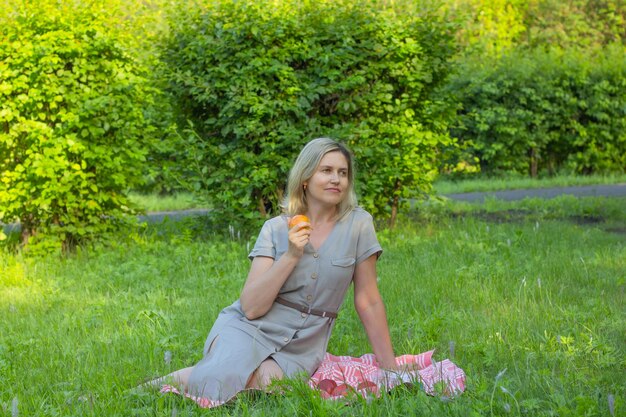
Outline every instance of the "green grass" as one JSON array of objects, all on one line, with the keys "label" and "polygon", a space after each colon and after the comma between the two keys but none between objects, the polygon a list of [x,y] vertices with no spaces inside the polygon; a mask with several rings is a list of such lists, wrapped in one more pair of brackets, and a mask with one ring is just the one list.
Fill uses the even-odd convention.
[{"label": "green grass", "polygon": [[484,178],[470,179],[455,181],[444,179],[438,180],[433,184],[435,191],[439,194],[449,194],[471,192],[480,192],[519,189],[545,188],[554,187],[577,186],[626,183],[626,174],[617,174],[613,175],[593,175],[587,176],[565,175],[535,179],[524,177],[514,177]]},{"label": "green grass", "polygon": [[[396,353],[417,353],[435,348],[437,361],[450,356],[450,341],[456,345],[452,359],[467,372],[467,392],[450,402],[426,395],[416,389],[400,389],[371,402],[357,401],[350,404],[322,400],[301,383],[295,383],[282,395],[260,395],[256,398],[240,397],[231,405],[206,411],[177,396],[130,390],[143,380],[192,364],[200,358],[203,342],[214,318],[223,307],[237,298],[250,264],[246,257],[251,241],[220,239],[194,240],[191,233],[148,231],[121,236],[115,246],[79,253],[67,259],[52,257],[36,260],[0,252],[0,307],[3,317],[0,333],[0,414],[10,415],[12,401],[16,399],[20,416],[111,416],[272,415],[327,416],[430,415],[443,416],[536,415],[609,416],[607,395],[615,396],[615,416],[626,416],[626,350],[624,293],[626,288],[626,199],[561,199],[531,200],[515,203],[489,201],[483,205],[448,204],[423,206],[392,231],[379,231],[379,238],[385,250],[378,267],[381,291],[385,300]],[[371,351],[349,296],[343,306],[329,346],[330,353],[358,355]],[[173,354],[170,365],[163,360],[167,350]]]},{"label": "green grass", "polygon": [[189,209],[207,208],[207,205],[199,201],[190,193],[181,192],[176,194],[168,195],[145,194],[137,193],[131,193],[129,197],[132,203],[141,208],[147,212],[170,211],[184,210]]},{"label": "green grass", "polygon": [[[626,183],[626,174],[622,175],[617,174],[604,176],[595,175],[589,176],[569,176],[563,175],[549,178],[533,179],[522,177],[482,178],[456,181],[441,179],[432,184],[437,194],[448,194],[481,191],[490,191],[537,188],[610,184]],[[133,203],[147,212],[172,211],[191,209],[204,209],[209,208],[207,204],[197,200],[191,193],[181,192],[164,196],[153,194],[131,193],[130,198]]]}]

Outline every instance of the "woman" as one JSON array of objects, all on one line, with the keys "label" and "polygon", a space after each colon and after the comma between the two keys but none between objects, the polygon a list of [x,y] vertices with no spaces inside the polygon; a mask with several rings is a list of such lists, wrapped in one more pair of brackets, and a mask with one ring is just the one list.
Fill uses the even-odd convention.
[{"label": "woman", "polygon": [[[345,146],[330,139],[320,138],[311,141],[303,148],[290,173],[284,208],[286,214],[265,222],[250,256],[252,264],[239,300],[220,313],[209,334],[204,347],[204,357],[194,366],[168,375],[189,394],[217,401],[226,401],[245,388],[263,389],[273,380],[304,372],[311,376],[322,361],[337,313],[350,283],[354,282],[354,304],[366,331],[380,366],[387,369],[395,369],[396,365],[383,303],[377,287],[376,261],[382,250],[376,238],[372,218],[366,211],[356,207],[353,160]],[[289,216],[304,214],[310,219],[288,228]]]}]

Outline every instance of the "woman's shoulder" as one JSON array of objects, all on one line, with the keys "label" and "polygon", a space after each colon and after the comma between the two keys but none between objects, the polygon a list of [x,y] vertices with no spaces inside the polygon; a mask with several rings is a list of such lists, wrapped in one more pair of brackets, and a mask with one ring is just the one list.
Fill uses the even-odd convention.
[{"label": "woman's shoulder", "polygon": [[344,223],[348,226],[352,228],[360,228],[368,225],[373,224],[373,216],[369,212],[364,209],[360,207],[355,207],[344,219]]},{"label": "woman's shoulder", "polygon": [[264,227],[268,227],[272,229],[272,230],[276,230],[280,228],[286,228],[288,224],[288,217],[284,214],[279,214],[281,215],[276,216],[265,221]]},{"label": "woman's shoulder", "polygon": [[351,218],[352,216],[353,221],[373,221],[373,216],[367,211],[361,207],[357,206],[351,211],[350,216]]}]

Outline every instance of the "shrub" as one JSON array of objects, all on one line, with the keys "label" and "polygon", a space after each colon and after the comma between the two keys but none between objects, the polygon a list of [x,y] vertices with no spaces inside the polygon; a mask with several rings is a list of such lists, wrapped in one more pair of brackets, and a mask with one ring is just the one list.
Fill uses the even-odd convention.
[{"label": "shrub", "polygon": [[141,179],[141,168],[149,143],[151,129],[144,117],[144,110],[151,105],[151,92],[139,67],[89,11],[78,12],[75,16],[59,15],[44,8],[38,11],[24,9],[0,29],[3,40],[0,44],[0,160],[2,164],[2,176],[0,180],[0,222],[20,220],[23,244],[36,243],[40,248],[49,249],[62,247],[67,249],[115,228],[125,215],[133,212],[124,193]]},{"label": "shrub", "polygon": [[182,126],[187,128],[182,136],[185,146],[180,157],[187,161],[182,177],[188,180],[190,188],[203,193],[219,213],[226,217],[255,220],[278,212],[287,173],[299,149],[312,137],[331,136],[347,142],[357,155],[360,172],[359,190],[363,205],[377,216],[392,216],[397,211],[401,198],[412,197],[428,189],[436,164],[439,146],[450,142],[445,133],[445,117],[438,110],[432,93],[443,81],[449,69],[448,59],[453,52],[449,28],[431,12],[419,16],[416,5],[409,7],[409,2],[399,11],[367,1],[306,2],[276,1],[247,2],[223,1],[211,6],[183,11],[172,19],[172,34],[164,46],[162,57],[170,91],[180,105]]},{"label": "shrub", "polygon": [[534,178],[542,170],[552,174],[558,171],[585,173],[624,172],[626,164],[626,56],[621,48],[614,48],[590,57],[581,52],[543,51],[523,51],[510,54],[495,62],[469,62],[450,84],[450,92],[456,95],[461,107],[458,123],[452,134],[464,144],[470,144],[480,161],[482,170],[487,173],[508,172],[527,173]]}]

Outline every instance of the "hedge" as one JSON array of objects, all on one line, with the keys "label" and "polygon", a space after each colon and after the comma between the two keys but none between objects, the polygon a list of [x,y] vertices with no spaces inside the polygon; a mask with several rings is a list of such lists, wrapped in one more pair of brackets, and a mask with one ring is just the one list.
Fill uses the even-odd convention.
[{"label": "hedge", "polygon": [[626,173],[626,56],[622,47],[618,46],[594,54],[572,51],[521,51],[509,54],[494,62],[467,62],[450,83],[448,92],[454,95],[461,109],[452,135],[470,149],[470,153],[479,158],[482,171],[489,174],[508,172],[526,173],[533,177],[542,172],[553,174],[560,171],[583,174],[596,173]]}]

